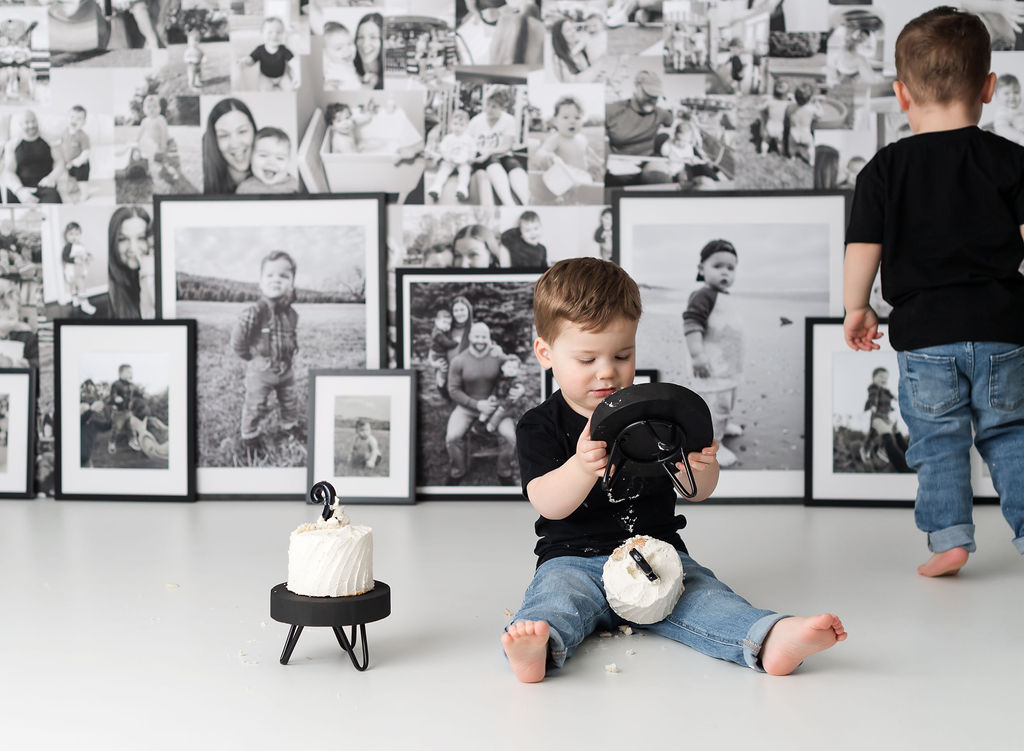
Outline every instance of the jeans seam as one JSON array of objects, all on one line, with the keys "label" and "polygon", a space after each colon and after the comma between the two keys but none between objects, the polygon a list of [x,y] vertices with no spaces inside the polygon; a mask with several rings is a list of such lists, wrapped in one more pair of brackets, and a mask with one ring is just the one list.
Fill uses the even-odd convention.
[{"label": "jeans seam", "polygon": [[708,640],[720,645],[738,647],[747,645],[747,641],[745,638],[742,642],[732,641],[724,641],[720,638],[712,635],[706,631],[697,630],[685,624],[671,618],[665,619],[679,628],[688,632],[700,638]]}]

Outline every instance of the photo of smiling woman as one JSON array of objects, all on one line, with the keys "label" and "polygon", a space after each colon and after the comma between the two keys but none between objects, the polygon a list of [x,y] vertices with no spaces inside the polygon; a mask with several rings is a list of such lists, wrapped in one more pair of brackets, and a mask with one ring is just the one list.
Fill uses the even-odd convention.
[{"label": "photo of smiling woman", "polygon": [[108,275],[109,316],[118,319],[152,319],[155,313],[154,296],[154,258],[151,245],[151,216],[144,208],[137,206],[122,206],[115,210],[109,222]]},{"label": "photo of smiling woman", "polygon": [[239,184],[251,175],[251,161],[254,139],[257,128],[252,113],[246,104],[237,98],[227,98],[222,100],[211,109],[203,137],[204,194],[233,194]]}]

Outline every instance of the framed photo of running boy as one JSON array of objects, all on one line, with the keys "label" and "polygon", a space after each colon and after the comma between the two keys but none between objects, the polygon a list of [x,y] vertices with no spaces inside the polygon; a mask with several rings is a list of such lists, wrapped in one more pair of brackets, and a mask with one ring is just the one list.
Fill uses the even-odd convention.
[{"label": "framed photo of running boy", "polygon": [[60,318],[54,324],[55,382],[55,495],[57,499],[189,501],[196,500],[195,451],[195,424],[196,322],[192,320],[156,321],[87,321]]},{"label": "framed photo of running boy", "polygon": [[[868,352],[852,350],[846,345],[843,334],[843,319],[838,317],[812,317],[805,320],[807,373],[805,385],[806,449],[805,496],[808,503],[815,505],[913,505],[917,492],[916,473],[907,465],[908,427],[901,417],[898,398],[899,370],[896,351],[889,345],[887,322],[880,323],[879,349]],[[976,498],[992,497],[996,494],[984,463],[972,446],[972,483]]]},{"label": "framed photo of running boy", "polygon": [[614,222],[619,261],[640,286],[644,309],[637,332],[637,355],[646,367],[657,369],[661,382],[680,384],[700,394],[712,409],[722,471],[716,496],[724,499],[801,501],[804,489],[803,400],[800,389],[805,375],[803,318],[842,313],[842,264],[847,194],[795,191],[680,194],[659,192],[621,193],[614,198]]},{"label": "framed photo of running boy", "polygon": [[380,367],[384,345],[383,304],[385,299],[384,194],[313,195],[309,196],[200,198],[160,195],[155,201],[158,311],[162,318],[189,317],[198,321],[198,493],[203,498],[304,498],[307,457],[308,372],[315,368],[371,369]]},{"label": "framed photo of running boy", "polygon": [[310,371],[309,435],[307,487],[325,478],[342,491],[343,503],[415,503],[415,373],[411,370],[351,370],[317,369]]},{"label": "framed photo of running boy", "polygon": [[35,387],[36,379],[35,370],[30,368],[0,368],[0,498],[28,498],[33,496],[35,471],[34,460]]},{"label": "framed photo of running boy", "polygon": [[398,365],[415,371],[417,379],[416,493],[435,497],[505,499],[521,497],[514,426],[525,410],[539,403],[542,387],[541,369],[533,354],[533,286],[540,274],[512,269],[466,270],[396,268]]}]

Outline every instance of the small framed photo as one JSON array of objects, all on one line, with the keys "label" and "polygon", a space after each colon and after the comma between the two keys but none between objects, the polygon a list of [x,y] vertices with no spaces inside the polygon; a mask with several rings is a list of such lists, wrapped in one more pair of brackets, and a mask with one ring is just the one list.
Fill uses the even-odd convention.
[{"label": "small framed photo", "polygon": [[308,373],[312,368],[369,369],[380,368],[385,334],[384,194],[352,195],[207,197],[161,196],[156,198],[158,307],[162,318],[194,318],[197,322],[198,375],[197,382],[198,418],[197,481],[200,498],[304,498],[308,437]]},{"label": "small framed photo", "polygon": [[[800,388],[805,375],[803,318],[842,314],[842,263],[847,194],[840,192],[749,192],[681,194],[646,192],[617,194],[614,223],[619,261],[640,287],[644,310],[636,335],[637,352],[645,367],[657,368],[661,381],[682,385],[700,394],[712,409],[722,471],[715,498],[799,502],[804,495],[804,403]],[[694,334],[699,334],[703,347],[691,350]]]},{"label": "small framed photo", "polygon": [[55,495],[58,499],[184,501],[196,500],[195,465],[195,424],[196,321],[190,320],[160,321],[111,321],[95,322],[61,319],[54,322],[56,446]]},{"label": "small framed photo", "polygon": [[34,473],[35,371],[30,368],[0,368],[0,498],[31,498],[34,493]]},{"label": "small framed photo", "polygon": [[522,497],[517,463],[515,425],[524,412],[541,401],[542,371],[533,354],[533,287],[541,272],[525,272],[512,269],[464,270],[397,268],[396,273],[398,354],[400,366],[417,371],[417,491],[420,495],[458,499],[508,499]]},{"label": "small framed photo", "polygon": [[336,487],[343,502],[415,503],[415,373],[411,370],[341,370],[321,369],[310,371],[311,395],[309,413],[310,436],[307,487],[326,478]]}]

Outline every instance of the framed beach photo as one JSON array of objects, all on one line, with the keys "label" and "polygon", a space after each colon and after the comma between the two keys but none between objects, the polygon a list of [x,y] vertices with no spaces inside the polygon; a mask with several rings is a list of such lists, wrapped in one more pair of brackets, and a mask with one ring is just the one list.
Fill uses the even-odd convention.
[{"label": "framed beach photo", "polygon": [[342,502],[415,503],[415,373],[411,370],[343,370],[319,369],[310,371],[309,444],[307,487],[325,479],[339,489]]},{"label": "framed beach photo", "polygon": [[195,463],[195,416],[196,322],[191,320],[159,321],[88,321],[61,319],[54,322],[56,446],[55,496],[59,499],[186,501],[196,500]]},{"label": "framed beach photo", "polygon": [[[901,417],[898,400],[899,370],[896,351],[889,345],[888,326],[884,320],[879,327],[878,351],[855,351],[846,346],[842,329],[843,319],[837,316],[806,319],[806,451],[805,496],[808,503],[816,505],[913,505],[918,485],[915,472],[907,466],[906,457],[909,432]],[[987,467],[976,449],[971,447],[972,484],[976,498],[992,498],[996,496]]]},{"label": "framed beach photo", "polygon": [[522,497],[515,447],[515,425],[522,413],[539,403],[542,386],[541,369],[533,355],[533,285],[541,273],[510,270],[396,269],[398,354],[399,366],[416,371],[417,494],[458,499],[505,499]]},{"label": "framed beach photo", "polygon": [[158,307],[162,318],[189,317],[198,322],[198,491],[201,497],[275,498],[303,496],[306,478],[308,373],[311,368],[371,369],[379,367],[384,346],[383,306],[384,292],[383,194],[355,194],[344,196],[197,198],[163,196],[156,198]]},{"label": "framed beach photo", "polygon": [[35,394],[36,370],[29,368],[0,368],[0,498],[29,498],[34,496],[34,453]]},{"label": "framed beach photo", "polygon": [[685,386],[700,394],[712,409],[723,468],[715,499],[800,500],[804,490],[803,400],[804,356],[803,318],[841,313],[842,258],[846,210],[846,193],[776,192],[680,195],[667,193],[619,194],[615,200],[616,239],[620,262],[640,286],[644,307],[637,334],[637,360],[658,371],[660,380]]}]

